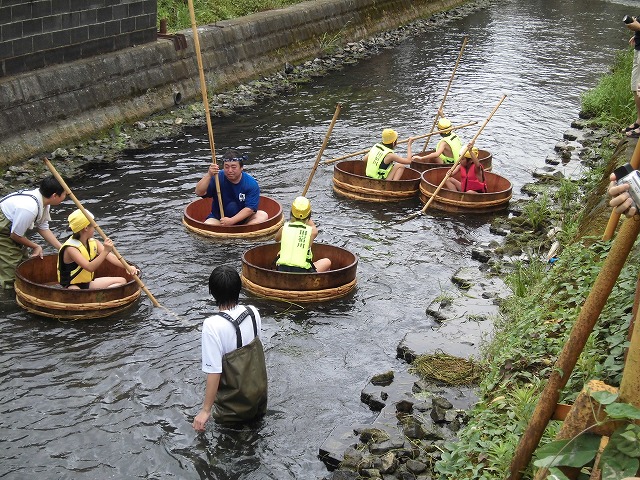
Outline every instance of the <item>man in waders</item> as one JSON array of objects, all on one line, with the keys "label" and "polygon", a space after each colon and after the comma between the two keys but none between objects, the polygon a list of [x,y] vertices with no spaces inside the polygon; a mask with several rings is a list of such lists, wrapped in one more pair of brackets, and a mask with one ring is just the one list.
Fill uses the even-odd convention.
[{"label": "man in waders", "polygon": [[202,331],[202,369],[207,375],[204,401],[192,424],[195,431],[204,431],[206,423],[212,415],[217,422],[225,423],[248,421],[262,417],[266,413],[267,403],[267,374],[263,346],[259,337],[261,329],[261,318],[254,306],[243,306],[238,304],[241,287],[241,278],[232,267],[223,265],[215,268],[209,278],[209,292],[214,297],[219,311],[204,321]]},{"label": "man in waders", "polygon": [[50,214],[50,206],[58,206],[66,197],[66,191],[54,177],[46,177],[41,182],[39,188],[32,190],[15,192],[0,199],[0,287],[7,289],[12,289],[15,278],[15,269],[24,258],[28,247],[32,249],[31,257],[43,257],[43,250],[41,246],[33,242],[26,237],[27,231],[35,228],[44,239],[58,250],[62,245],[49,228]]},{"label": "man in waders", "polygon": [[389,180],[400,180],[404,172],[404,165],[409,165],[412,159],[411,148],[414,138],[409,138],[407,148],[407,158],[401,157],[395,153],[398,135],[396,131],[392,129],[384,129],[382,133],[382,143],[375,144],[367,154],[363,157],[363,161],[366,162],[366,176],[371,178]]}]

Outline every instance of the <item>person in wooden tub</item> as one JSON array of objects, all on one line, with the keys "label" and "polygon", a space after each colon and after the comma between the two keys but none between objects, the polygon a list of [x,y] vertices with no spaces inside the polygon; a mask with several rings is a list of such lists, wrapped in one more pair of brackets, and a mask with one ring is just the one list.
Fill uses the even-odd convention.
[{"label": "person in wooden tub", "polygon": [[[487,193],[487,185],[485,179],[483,167],[477,156],[479,150],[470,143],[466,152],[460,159],[460,163],[454,169],[451,177],[446,180],[444,187],[448,189],[465,193]],[[460,172],[460,181],[452,177],[458,172]]]},{"label": "person in wooden tub", "polygon": [[[58,279],[62,287],[73,289],[89,289],[110,288],[125,285],[128,281],[123,277],[103,277],[95,278],[95,272],[105,260],[117,266],[121,266],[120,262],[112,252],[114,243],[108,237],[103,244],[94,238],[95,228],[91,225],[89,220],[81,210],[77,209],[68,216],[69,227],[73,233],[62,245],[58,254]],[[138,270],[133,267],[135,271],[132,273],[139,274]],[[93,218],[92,213],[86,212]]]},{"label": "person in wooden tub", "polygon": [[319,232],[311,217],[311,205],[309,200],[302,195],[294,199],[291,209],[291,219],[282,226],[275,236],[275,240],[281,243],[280,251],[276,260],[276,270],[286,272],[324,272],[331,269],[331,260],[327,258],[320,258],[313,263],[312,244]]},{"label": "person in wooden tub", "polygon": [[435,151],[422,156],[416,155],[414,159],[421,162],[444,164],[445,165],[452,165],[459,157],[459,153],[462,148],[462,143],[459,137],[452,131],[452,125],[450,120],[442,116],[437,123],[438,133],[442,136],[437,145]]},{"label": "person in wooden tub", "polygon": [[362,159],[366,164],[366,168],[365,173],[367,177],[385,180],[400,180],[404,172],[404,165],[410,165],[412,158],[411,148],[414,138],[409,138],[407,148],[407,156],[405,159],[394,152],[397,145],[398,133],[392,129],[384,129],[382,133],[382,143],[376,143]]},{"label": "person in wooden tub", "polygon": [[[195,194],[204,198],[213,198],[212,205],[212,211],[204,221],[205,224],[220,225],[224,226],[257,224],[265,221],[269,218],[267,212],[258,209],[260,197],[260,188],[255,178],[243,171],[244,163],[249,157],[242,155],[236,150],[228,149],[223,156],[223,171],[220,171],[218,164],[215,162],[210,165],[206,173],[196,185]],[[216,175],[218,178],[223,206],[224,216],[221,216],[217,195],[215,180]]]}]

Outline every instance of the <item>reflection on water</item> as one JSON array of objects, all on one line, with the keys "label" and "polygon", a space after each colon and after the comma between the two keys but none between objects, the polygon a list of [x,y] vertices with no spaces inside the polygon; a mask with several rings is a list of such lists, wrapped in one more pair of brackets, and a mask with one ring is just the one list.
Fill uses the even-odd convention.
[{"label": "reflection on water", "polygon": [[[430,211],[413,221],[398,222],[422,207],[418,200],[390,206],[340,200],[331,190],[332,166],[320,165],[309,190],[321,242],[346,248],[359,256],[357,291],[351,296],[325,304],[302,306],[243,296],[242,301],[256,305],[262,313],[270,385],[269,415],[254,428],[236,430],[212,426],[205,436],[196,435],[190,424],[202,400],[205,379],[200,371],[200,323],[214,308],[205,286],[212,267],[226,262],[239,268],[241,252],[258,244],[250,241],[218,242],[189,233],[181,224],[182,209],[193,199],[193,188],[211,160],[205,131],[191,131],[181,139],[160,142],[156,151],[94,168],[71,186],[127,259],[142,267],[145,282],[158,301],[175,314],[156,308],[144,297],[133,309],[112,318],[84,323],[43,322],[19,309],[7,294],[0,295],[1,325],[0,445],[3,452],[0,473],[4,478],[139,478],[284,479],[321,478],[327,471],[316,456],[318,447],[337,424],[367,423],[375,417],[358,399],[370,375],[405,366],[395,358],[396,346],[406,333],[433,327],[424,310],[433,298],[451,287],[450,276],[459,266],[473,265],[469,247],[493,238],[488,231],[489,216],[469,218]],[[371,146],[385,127],[396,127],[402,139],[429,130],[465,35],[469,40],[444,109],[453,122],[483,121],[503,94],[509,95],[479,139],[478,146],[494,154],[493,170],[512,180],[516,199],[535,168],[540,167],[578,112],[580,93],[593,86],[629,36],[620,21],[630,6],[602,1],[512,0],[497,4],[314,83],[294,95],[281,97],[241,116],[215,121],[216,150],[237,147],[251,156],[246,169],[260,180],[263,193],[281,202],[285,209],[304,186],[338,101],[344,104],[324,157],[329,159]],[[56,234],[63,235],[64,219],[75,207],[68,202],[53,212]],[[461,137],[471,139],[477,126],[462,130]],[[570,162],[565,168],[567,173],[578,167]]]}]

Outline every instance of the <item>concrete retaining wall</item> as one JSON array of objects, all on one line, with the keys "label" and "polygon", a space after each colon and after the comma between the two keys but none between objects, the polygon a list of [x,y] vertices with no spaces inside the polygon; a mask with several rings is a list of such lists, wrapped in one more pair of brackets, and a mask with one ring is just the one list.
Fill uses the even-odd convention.
[{"label": "concrete retaining wall", "polygon": [[[190,31],[184,31],[188,48],[176,50],[173,40],[165,39],[112,53],[15,76],[0,79],[0,168],[43,154],[121,123],[132,122],[173,106],[175,92],[179,92],[184,100],[200,98],[198,69]],[[261,75],[265,75],[283,67],[285,62],[296,63],[317,55],[322,51],[324,39],[336,36],[345,42],[358,40],[425,16],[463,4],[467,0],[315,0],[280,10],[266,12],[198,28],[208,91],[220,91]]]},{"label": "concrete retaining wall", "polygon": [[65,63],[156,40],[157,0],[11,0],[0,2],[0,77],[13,75],[57,64]]}]

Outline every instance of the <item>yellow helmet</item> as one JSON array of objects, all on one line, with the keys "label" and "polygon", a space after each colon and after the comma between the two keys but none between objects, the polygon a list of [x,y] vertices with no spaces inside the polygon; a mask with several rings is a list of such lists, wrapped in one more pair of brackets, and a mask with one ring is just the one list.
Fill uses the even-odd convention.
[{"label": "yellow helmet", "polygon": [[445,118],[440,118],[438,121],[437,125],[439,130],[441,134],[446,134],[451,132],[451,122],[449,119]]},{"label": "yellow helmet", "polygon": [[[476,147],[474,147],[471,149],[477,158],[479,150],[477,147]],[[471,151],[467,150],[464,156],[467,158],[471,158]]]},{"label": "yellow helmet", "polygon": [[395,130],[391,129],[384,129],[382,133],[382,140],[383,144],[391,144],[397,140],[398,136],[397,132]]},{"label": "yellow helmet", "polygon": [[[77,209],[68,216],[69,226],[73,233],[77,233],[89,225],[90,221],[80,209]],[[87,210],[87,214],[93,219],[93,215]]]},{"label": "yellow helmet", "polygon": [[311,212],[311,207],[310,202],[307,198],[303,196],[299,196],[294,200],[292,204],[291,213],[293,217],[299,220],[305,220],[310,216]]}]

